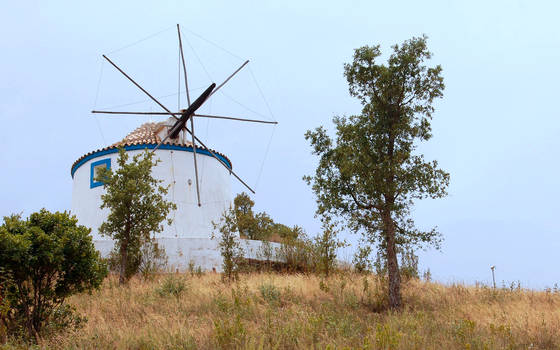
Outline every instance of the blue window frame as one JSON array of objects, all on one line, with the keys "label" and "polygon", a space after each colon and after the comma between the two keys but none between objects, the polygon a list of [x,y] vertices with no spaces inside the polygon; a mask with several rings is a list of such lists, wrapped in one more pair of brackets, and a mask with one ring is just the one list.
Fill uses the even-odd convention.
[{"label": "blue window frame", "polygon": [[91,163],[90,178],[90,188],[93,188],[104,185],[102,181],[95,181],[96,171],[98,169],[101,167],[108,168],[106,169],[111,169],[111,158],[106,158],[108,159],[104,159]]}]

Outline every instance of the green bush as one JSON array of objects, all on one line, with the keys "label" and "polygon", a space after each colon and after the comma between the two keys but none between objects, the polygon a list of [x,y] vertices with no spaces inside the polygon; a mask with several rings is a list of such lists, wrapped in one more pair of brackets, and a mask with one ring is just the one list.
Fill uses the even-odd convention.
[{"label": "green bush", "polygon": [[212,222],[213,227],[212,238],[213,239],[217,240],[219,249],[222,257],[222,267],[223,269],[222,280],[230,282],[238,279],[239,273],[242,268],[242,264],[244,253],[244,251],[241,246],[238,235],[238,227],[234,210],[230,206],[229,210],[224,211],[218,222]]},{"label": "green bush", "polygon": [[314,246],[312,241],[302,231],[297,238],[290,237],[286,238],[282,245],[276,249],[276,258],[284,263],[289,272],[314,272]]},{"label": "green bush", "polygon": [[276,286],[272,284],[267,283],[259,286],[259,290],[262,298],[267,302],[272,305],[277,305],[280,303],[280,299],[281,293]]},{"label": "green bush", "polygon": [[[168,258],[164,248],[160,248],[156,240],[152,238],[144,243],[137,253],[127,258],[126,275],[131,276],[138,274],[145,280],[152,280],[157,273],[160,272],[165,271],[168,263]],[[110,271],[114,273],[120,273],[121,261],[121,257],[119,251],[113,248],[106,260]]]},{"label": "green bush", "polygon": [[235,318],[227,319],[219,319],[214,321],[214,337],[217,347],[223,349],[230,348],[235,349],[242,348],[246,341],[247,335],[247,330],[238,314]]},{"label": "green bush", "polygon": [[360,245],[354,256],[353,260],[353,264],[356,272],[361,273],[366,273],[372,271],[372,264],[370,260],[370,256],[372,252],[371,245],[365,244],[367,245]]},{"label": "green bush", "polygon": [[346,246],[346,242],[338,240],[337,236],[339,232],[336,222],[331,221],[331,217],[324,217],[323,220],[322,231],[315,239],[313,243],[314,268],[316,273],[320,273],[327,276],[335,270],[337,262],[336,261],[336,250]]},{"label": "green bush", "polygon": [[156,290],[157,294],[162,297],[169,296],[173,296],[178,298],[187,288],[186,281],[182,278],[171,275],[170,274]]},{"label": "green bush", "polygon": [[71,307],[64,305],[66,298],[74,294],[98,288],[107,273],[107,268],[94,247],[87,227],[77,225],[77,219],[64,212],[51,213],[43,208],[40,212],[34,213],[26,220],[22,220],[20,215],[5,217],[0,229],[0,273],[2,308],[0,312],[0,320],[7,334],[38,340],[43,333],[65,329],[83,323],[83,319],[75,315]]}]

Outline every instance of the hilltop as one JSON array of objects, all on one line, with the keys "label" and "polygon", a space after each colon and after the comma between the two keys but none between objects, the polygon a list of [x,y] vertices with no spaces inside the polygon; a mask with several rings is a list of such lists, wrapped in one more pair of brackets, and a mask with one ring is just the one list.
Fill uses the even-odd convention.
[{"label": "hilltop", "polygon": [[517,287],[497,290],[484,286],[445,285],[417,280],[411,280],[404,284],[403,295],[405,307],[401,313],[382,311],[383,295],[375,276],[344,273],[325,279],[312,275],[289,275],[270,273],[256,273],[242,275],[239,283],[223,284],[218,273],[158,275],[151,281],[134,278],[127,287],[119,287],[115,276],[106,279],[100,291],[72,297],[70,301],[88,320],[83,329],[63,334],[44,341],[40,348],[61,349],[204,349],[222,348],[261,349],[265,348],[292,349],[296,348],[405,349],[560,349],[560,293],[554,290],[540,291],[527,290]]}]

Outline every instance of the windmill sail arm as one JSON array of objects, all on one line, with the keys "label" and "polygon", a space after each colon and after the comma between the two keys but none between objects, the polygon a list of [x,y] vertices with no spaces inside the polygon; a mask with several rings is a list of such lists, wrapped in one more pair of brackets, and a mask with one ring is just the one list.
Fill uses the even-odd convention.
[{"label": "windmill sail arm", "polygon": [[211,93],[209,97],[211,96],[221,88],[232,78],[245,66],[249,63],[249,60],[247,60],[223,82]]},{"label": "windmill sail arm", "polygon": [[179,48],[181,56],[182,65],[183,69],[186,94],[188,106],[192,105],[191,104],[189,90],[188,85],[188,81],[186,65],[183,49],[181,35],[180,27],[178,23],[177,26],[177,30],[179,42]]},{"label": "windmill sail arm", "polygon": [[151,99],[169,114],[176,118],[176,116],[166,107],[161,103],[147,91],[133,79],[127,74],[111,60],[105,55],[102,55],[103,58],[107,60],[110,64],[122,74],[137,87]]},{"label": "windmill sail arm", "polygon": [[177,121],[170,132],[171,138],[176,138],[181,129],[185,126],[188,120],[194,113],[209,97],[212,91],[216,87],[215,83],[212,83],[188,108],[182,112],[181,118]]}]

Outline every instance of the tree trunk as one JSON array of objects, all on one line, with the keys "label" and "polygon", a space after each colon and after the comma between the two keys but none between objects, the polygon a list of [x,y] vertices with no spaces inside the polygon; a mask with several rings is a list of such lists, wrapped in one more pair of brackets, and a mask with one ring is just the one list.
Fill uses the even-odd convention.
[{"label": "tree trunk", "polygon": [[395,235],[395,226],[390,214],[391,213],[386,213],[383,218],[386,235],[386,255],[388,272],[389,286],[389,307],[394,310],[399,309],[402,305],[400,285],[400,275],[396,250]]},{"label": "tree trunk", "polygon": [[122,285],[126,283],[126,270],[127,266],[128,258],[127,244],[124,242],[122,242],[120,248],[120,259],[119,280],[119,284]]}]

